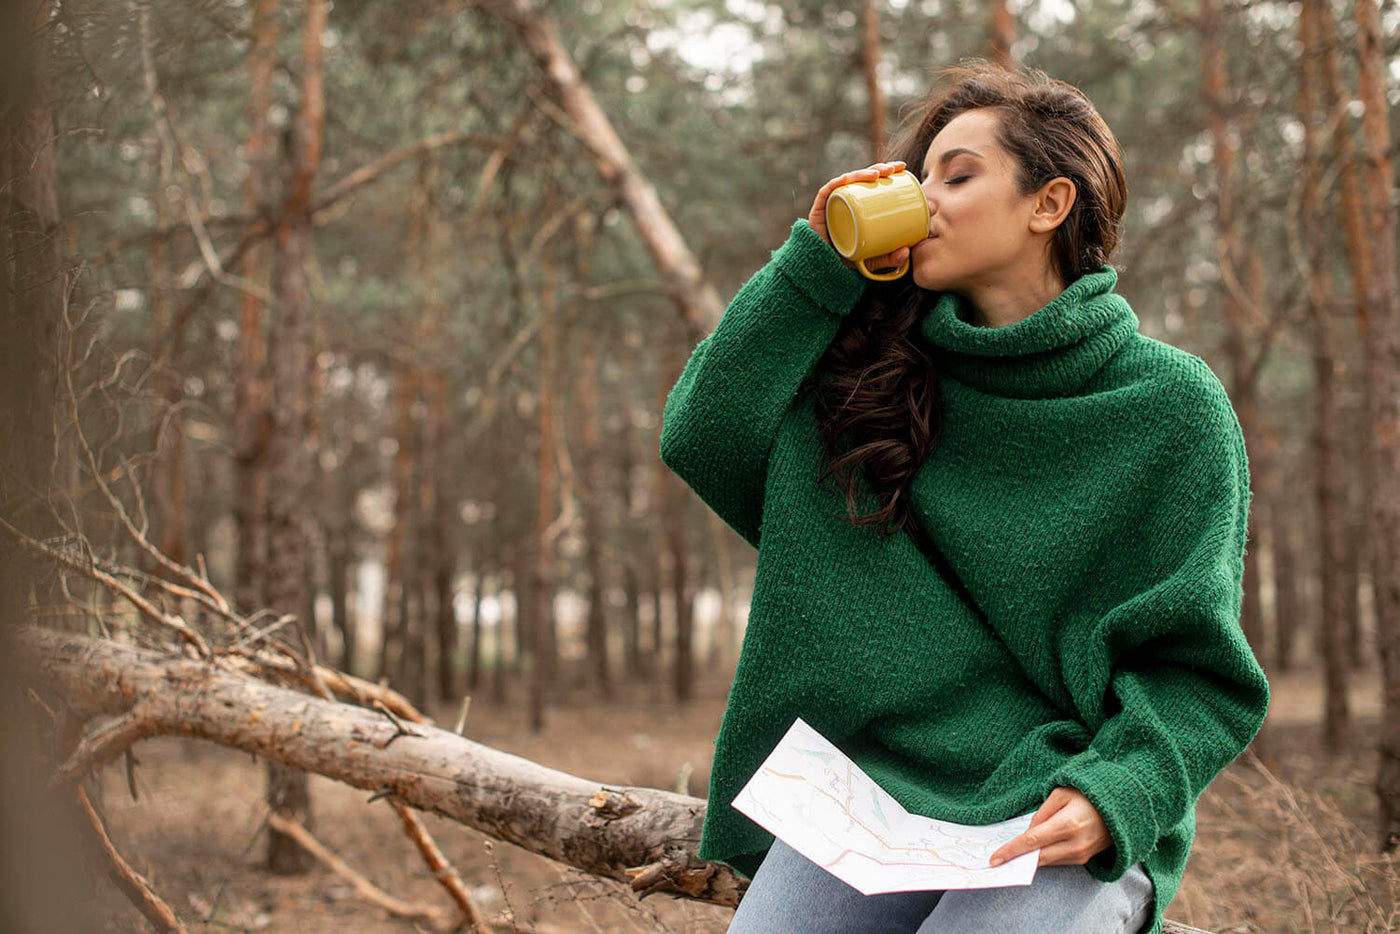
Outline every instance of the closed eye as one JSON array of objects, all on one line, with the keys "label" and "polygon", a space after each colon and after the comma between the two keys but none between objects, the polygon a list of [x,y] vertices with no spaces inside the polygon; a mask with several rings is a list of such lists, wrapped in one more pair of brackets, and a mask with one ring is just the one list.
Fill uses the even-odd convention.
[{"label": "closed eye", "polygon": [[971,176],[961,176],[954,179],[949,180],[946,184],[953,185],[959,184],[971,178]]}]

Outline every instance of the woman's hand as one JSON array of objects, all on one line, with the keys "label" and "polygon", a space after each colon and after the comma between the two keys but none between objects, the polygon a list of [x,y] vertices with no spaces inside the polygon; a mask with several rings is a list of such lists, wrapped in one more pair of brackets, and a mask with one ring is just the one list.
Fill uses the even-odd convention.
[{"label": "woman's hand", "polygon": [[[858,181],[871,181],[903,171],[906,165],[903,161],[875,163],[867,168],[845,173],[829,181],[818,191],[808,216],[809,225],[826,242],[831,245],[826,219],[826,206],[831,193],[838,187]],[[902,265],[909,254],[909,247],[901,247],[894,252],[868,259],[866,265],[868,269],[896,268]],[[842,263],[855,270],[857,264],[841,256]]]},{"label": "woman's hand", "polygon": [[1112,845],[1112,838],[1101,816],[1086,796],[1076,789],[1067,787],[1056,787],[1033,817],[1027,831],[1004,845],[993,854],[990,861],[992,866],[1039,848],[1038,866],[1065,865],[1083,865],[1093,856]]}]

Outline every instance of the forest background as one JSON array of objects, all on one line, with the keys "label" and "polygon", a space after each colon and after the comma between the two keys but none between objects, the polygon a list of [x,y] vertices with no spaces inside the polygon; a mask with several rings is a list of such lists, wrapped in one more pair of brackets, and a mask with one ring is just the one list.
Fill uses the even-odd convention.
[{"label": "forest background", "polygon": [[[1392,930],[1400,804],[1400,570],[1400,322],[1395,281],[1394,104],[1400,100],[1400,8],[1373,0],[867,0],[863,1],[197,0],[21,0],[4,11],[4,464],[1,590],[24,634],[6,626],[7,695],[14,794],[5,795],[7,832],[6,909],[88,929],[279,929],[451,927],[465,917],[499,929],[722,930],[736,895],[724,872],[656,909],[623,870],[648,860],[564,853],[545,831],[458,814],[348,765],[344,747],[306,753],[292,736],[258,733],[255,694],[241,733],[220,733],[197,714],[115,699],[147,664],[244,663],[245,691],[293,689],[370,706],[397,724],[431,716],[484,744],[595,781],[704,797],[710,748],[742,636],[755,555],[658,461],[661,406],[690,352],[830,176],[871,163],[939,66],[974,53],[1038,67],[1085,90],[1120,139],[1130,188],[1119,283],[1149,334],[1204,357],[1229,389],[1249,443],[1254,495],[1242,624],[1275,689],[1269,724],[1202,800],[1197,846],[1171,917],[1218,931]],[[88,642],[43,642],[32,624]],[[349,786],[389,795],[385,809]]]}]

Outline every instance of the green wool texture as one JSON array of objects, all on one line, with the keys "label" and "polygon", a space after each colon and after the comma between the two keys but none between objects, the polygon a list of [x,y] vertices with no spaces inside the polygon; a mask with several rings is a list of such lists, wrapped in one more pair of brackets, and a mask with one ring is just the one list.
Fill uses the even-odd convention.
[{"label": "green wool texture", "polygon": [[[1245,749],[1264,722],[1270,688],[1239,624],[1250,485],[1244,437],[1225,389],[1201,358],[1142,334],[1110,265],[1084,274],[1035,314],[1005,327],[975,326],[965,297],[938,292],[920,327],[935,349],[943,411],[942,435],[912,484],[911,507],[938,555],[932,556],[910,536],[849,523],[844,496],[817,481],[823,459],[808,378],[867,285],[802,219],[779,250],[738,292],[714,331],[697,346],[664,405],[660,458],[759,553],[748,625],[715,748],[699,855],[752,877],[775,838],[730,804],[798,716],[829,738],[911,813],[978,826],[1036,811],[1058,785],[1079,789],[1102,815],[1114,842],[1085,866],[1096,879],[1111,883],[1141,860],[1155,887],[1154,934],[1180,884],[1194,835],[1196,801],[1213,778]],[[879,500],[864,488],[861,513],[872,512]]]}]

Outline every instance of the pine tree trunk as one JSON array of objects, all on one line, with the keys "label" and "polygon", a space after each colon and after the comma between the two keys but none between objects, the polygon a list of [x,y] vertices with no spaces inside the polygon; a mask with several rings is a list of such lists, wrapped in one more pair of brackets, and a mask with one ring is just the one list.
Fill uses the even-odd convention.
[{"label": "pine tree trunk", "polygon": [[[1318,515],[1320,610],[1318,643],[1324,666],[1323,743],[1329,753],[1336,755],[1346,748],[1350,729],[1350,713],[1346,688],[1346,568],[1347,509],[1345,499],[1346,464],[1339,437],[1341,414],[1336,387],[1338,363],[1330,299],[1333,289],[1326,239],[1316,236],[1307,240],[1308,278],[1308,312],[1314,377],[1312,447],[1314,493]],[[1303,229],[1327,229],[1327,211],[1319,190],[1324,166],[1323,114],[1314,92],[1321,84],[1319,17],[1324,0],[1304,0],[1299,23],[1301,55],[1298,109],[1304,131],[1303,184],[1300,206]]]},{"label": "pine tree trunk", "polygon": [[1274,518],[1271,542],[1274,570],[1276,619],[1275,624],[1275,669],[1281,673],[1290,671],[1292,667],[1296,633],[1304,627],[1304,606],[1300,591],[1300,575],[1298,547],[1298,529],[1293,522],[1285,522],[1280,510],[1272,510]]},{"label": "pine tree trunk", "polygon": [[1357,515],[1360,509],[1351,509],[1348,514],[1351,520],[1350,527],[1359,532],[1348,537],[1344,554],[1343,585],[1345,604],[1347,608],[1345,618],[1348,670],[1356,672],[1369,668],[1372,662],[1362,622],[1360,594],[1362,585],[1360,574],[1364,552],[1364,540],[1359,531],[1362,524]]},{"label": "pine tree trunk", "polygon": [[633,550],[629,547],[622,566],[624,597],[625,604],[623,624],[623,630],[625,665],[625,676],[630,682],[641,679],[644,669],[641,652],[641,591],[636,568],[636,559]]},{"label": "pine tree trunk", "polygon": [[349,606],[349,582],[351,567],[350,556],[351,552],[348,529],[331,533],[328,543],[328,581],[332,611],[332,627],[339,634],[341,641],[340,666],[344,671],[353,673],[356,669],[357,643],[357,628]]},{"label": "pine tree trunk", "polygon": [[507,691],[506,681],[509,663],[507,646],[513,642],[515,649],[515,660],[519,659],[520,646],[518,633],[521,627],[521,589],[518,582],[522,580],[522,569],[518,560],[512,557],[510,565],[510,588],[513,596],[509,630],[502,600],[505,591],[503,585],[497,586],[496,595],[502,606],[502,614],[495,646],[496,658],[492,671],[491,698],[498,707],[506,703]]},{"label": "pine tree trunk", "polygon": [[[306,0],[301,50],[302,105],[295,126],[286,195],[276,229],[272,284],[275,310],[269,344],[272,393],[272,428],[268,446],[269,506],[268,563],[266,575],[266,605],[278,613],[302,614],[305,602],[308,554],[303,512],[312,476],[310,411],[307,375],[310,371],[309,325],[312,311],[307,274],[313,248],[310,203],[312,185],[320,164],[324,121],[323,36],[327,11],[326,0]],[[306,775],[269,761],[267,803],[288,817],[311,826],[311,809]],[[292,839],[269,829],[267,867],[277,873],[305,873],[315,864],[310,854]]]},{"label": "pine tree trunk", "polygon": [[1014,68],[1017,64],[1012,55],[1012,47],[1016,37],[1016,21],[1005,0],[990,0],[990,30],[989,49],[991,58],[1006,67]]},{"label": "pine tree trunk", "polygon": [[709,525],[716,561],[716,584],[719,594],[719,607],[712,652],[706,666],[711,673],[731,673],[735,655],[735,626],[733,596],[735,590],[733,564],[730,546],[730,537],[727,527],[717,514],[710,510]]},{"label": "pine tree trunk", "polygon": [[396,447],[393,471],[394,506],[393,521],[385,551],[385,579],[381,617],[381,639],[376,680],[388,677],[396,688],[403,689],[407,649],[406,582],[411,571],[407,551],[411,536],[415,432],[412,413],[418,394],[417,372],[411,364],[404,362],[397,369],[394,386],[395,428]]},{"label": "pine tree trunk", "polygon": [[1400,296],[1397,292],[1396,215],[1393,198],[1394,176],[1390,151],[1389,114],[1386,80],[1387,59],[1379,12],[1375,0],[1356,0],[1360,100],[1364,106],[1362,122],[1362,162],[1368,239],[1374,249],[1372,274],[1366,282],[1365,296],[1370,334],[1365,344],[1365,372],[1370,391],[1367,424],[1371,456],[1366,460],[1370,478],[1369,515],[1372,582],[1382,680],[1382,718],[1376,786],[1380,801],[1379,845],[1386,853],[1400,847]]},{"label": "pine tree trunk", "polygon": [[886,146],[886,101],[882,86],[879,81],[878,70],[881,54],[880,23],[877,0],[863,0],[861,8],[861,65],[867,92],[867,122],[871,162],[883,160]]},{"label": "pine tree trunk", "polygon": [[644,680],[655,682],[661,678],[660,667],[663,662],[664,653],[665,611],[664,593],[665,581],[665,555],[659,547],[652,554],[651,569],[652,573],[647,583],[648,587],[646,595],[652,610],[650,615],[648,641],[644,657]]},{"label": "pine tree trunk", "polygon": [[[43,539],[59,532],[43,504],[36,510],[30,491],[46,490],[54,477],[56,370],[64,306],[64,253],[61,233],[54,121],[51,41],[56,35],[51,0],[20,0],[0,5],[0,231],[0,439],[0,519]],[[5,751],[0,760],[0,826],[1,906],[5,928],[14,931],[94,931],[103,925],[95,900],[87,896],[102,884],[73,814],[71,790],[52,782],[53,743],[48,724],[24,689],[33,668],[16,654],[15,638],[30,619],[30,598],[44,568],[7,533],[0,533],[0,747]]]},{"label": "pine tree trunk", "polygon": [[605,597],[608,586],[604,551],[608,543],[608,529],[605,524],[604,496],[605,484],[602,472],[602,414],[600,404],[600,385],[602,378],[598,348],[599,338],[595,324],[581,322],[581,292],[590,280],[594,230],[592,216],[580,213],[575,217],[574,232],[576,259],[574,273],[575,286],[570,304],[568,331],[578,362],[575,376],[577,407],[573,421],[581,427],[575,459],[581,487],[578,491],[583,528],[584,562],[587,574],[586,658],[592,689],[605,700],[612,700],[614,693],[608,642],[608,622]]},{"label": "pine tree trunk", "polygon": [[455,588],[454,583],[455,567],[450,561],[434,559],[433,580],[436,640],[438,695],[442,700],[451,700],[460,696],[460,690],[457,661],[458,650],[458,623],[454,607]]},{"label": "pine tree trunk", "polygon": [[[236,494],[234,512],[238,541],[235,562],[235,601],[242,608],[265,606],[269,487],[266,462],[271,423],[267,359],[268,352],[264,303],[251,289],[240,292],[240,331],[233,420]],[[244,211],[254,216],[268,213],[273,197],[275,166],[269,113],[274,101],[273,81],[278,33],[277,0],[254,0],[252,14],[252,46],[249,53],[250,87],[247,109],[249,131],[244,146],[248,171],[244,185]],[[243,278],[256,286],[269,283],[270,246],[261,240],[248,248],[240,271]]]},{"label": "pine tree trunk", "polygon": [[[674,610],[675,621],[673,651],[670,659],[673,696],[678,702],[686,703],[694,696],[693,625],[693,586],[689,577],[688,550],[685,529],[689,503],[687,490],[678,478],[667,469],[657,477],[658,495],[656,499],[661,550],[667,555],[670,574],[670,602]],[[667,385],[673,385],[685,363],[678,340],[667,341],[665,354],[659,372]],[[658,611],[661,589],[658,585]]]},{"label": "pine tree trunk", "polygon": [[[481,618],[481,609],[483,601],[483,591],[487,576],[484,565],[479,563],[472,578],[473,604],[469,627],[469,652],[467,666],[467,694],[475,695],[480,690],[483,628]],[[503,631],[503,619],[498,623],[497,634],[498,642]]]},{"label": "pine tree trunk", "polygon": [[559,359],[559,333],[556,267],[542,256],[542,281],[540,291],[540,313],[542,322],[539,335],[540,348],[536,511],[534,535],[534,558],[530,581],[532,592],[527,628],[531,636],[528,649],[532,656],[526,668],[529,679],[529,719],[531,731],[536,734],[543,730],[545,699],[557,677],[557,662],[552,635],[554,630],[553,608],[554,534],[552,526],[557,514],[556,439],[555,412]]},{"label": "pine tree trunk", "polygon": [[[621,521],[623,533],[620,537],[624,543],[620,557],[625,606],[622,624],[624,677],[631,681],[641,680],[644,668],[641,649],[641,587],[638,577],[638,550],[632,543],[643,536],[637,533],[633,517],[635,502],[635,459],[633,455],[631,419],[623,417],[615,445],[618,453],[617,472]],[[631,372],[632,357],[628,348],[629,342],[623,340],[623,357],[618,363],[624,372]]]},{"label": "pine tree trunk", "polygon": [[[174,118],[158,78],[153,57],[149,6],[142,6],[137,9],[140,58],[143,86],[151,112],[156,171],[150,196],[156,214],[154,238],[146,265],[150,283],[154,406],[149,448],[152,454],[149,499],[155,542],[167,557],[182,564],[187,561],[184,531],[185,513],[185,446],[181,406],[182,389],[180,376],[184,353],[184,317],[173,314],[174,262],[168,233],[172,228],[171,193],[178,190],[174,167],[181,154],[168,126]],[[147,571],[163,575],[164,570],[148,561]]]},{"label": "pine tree trunk", "polygon": [[[1217,185],[1216,247],[1224,284],[1220,296],[1226,327],[1225,349],[1230,365],[1230,394],[1245,440],[1252,473],[1257,484],[1267,468],[1258,442],[1260,422],[1257,401],[1257,362],[1250,357],[1242,293],[1247,263],[1241,244],[1235,208],[1236,194],[1235,166],[1237,143],[1231,130],[1227,63],[1222,40],[1223,9],[1220,0],[1202,0],[1199,21],[1201,41],[1202,82],[1212,140],[1213,163]],[[1249,514],[1243,578],[1242,629],[1262,666],[1266,658],[1257,551],[1259,510],[1253,508]],[[1251,745],[1261,756],[1268,747],[1267,727],[1261,729]]]},{"label": "pine tree trunk", "polygon": [[[60,442],[55,430],[55,402],[59,398],[56,368],[64,311],[64,253],[58,194],[50,38],[53,33],[53,10],[49,0],[25,0],[0,7],[0,48],[14,55],[0,65],[9,81],[0,82],[0,188],[0,374],[4,394],[0,398],[0,436],[9,441],[0,453],[5,471],[0,478],[0,512],[33,535],[46,539],[62,530],[30,492],[47,489],[54,478],[50,459]],[[31,586],[40,580],[38,567],[32,555],[11,547],[15,540],[0,532],[0,601],[21,616],[0,621],[18,626],[27,614]]]},{"label": "pine tree trunk", "polygon": [[[1353,123],[1348,119],[1337,119],[1333,128],[1331,162],[1337,165],[1341,207],[1340,220],[1346,251],[1358,336],[1364,352],[1370,341],[1368,322],[1370,318],[1367,285],[1373,278],[1372,244],[1368,242],[1361,186],[1361,175],[1355,151]],[[1342,626],[1346,629],[1350,669],[1364,668],[1368,660],[1362,634],[1359,596],[1361,559],[1367,552],[1366,541],[1370,533],[1365,512],[1374,495],[1367,461],[1370,444],[1366,437],[1365,416],[1351,436],[1360,441],[1359,457],[1346,459],[1349,464],[1361,463],[1358,504],[1346,510],[1350,529],[1344,559],[1343,588],[1346,611]],[[1319,61],[1323,77],[1324,113],[1342,113],[1353,97],[1344,84],[1339,56],[1336,24],[1331,6],[1323,4],[1316,8]],[[1371,412],[1373,384],[1363,366],[1359,379],[1364,412]]]},{"label": "pine tree trunk", "polygon": [[[656,457],[651,464],[651,494],[648,498],[651,522],[647,531],[652,559],[649,563],[652,576],[649,582],[654,610],[652,614],[647,676],[649,680],[658,681],[664,676],[660,670],[665,661],[664,619],[666,586],[669,571],[673,582],[677,572],[671,564],[674,560],[670,538],[670,523],[679,521],[672,509],[674,487],[669,483],[676,477]],[[658,370],[658,382],[654,390],[654,411],[663,411],[666,397],[683,367],[677,343],[673,336],[666,344]],[[656,451],[659,437],[659,431],[648,435],[649,448]],[[673,585],[672,594],[677,592]]]}]

